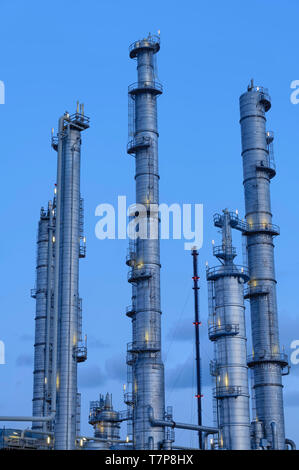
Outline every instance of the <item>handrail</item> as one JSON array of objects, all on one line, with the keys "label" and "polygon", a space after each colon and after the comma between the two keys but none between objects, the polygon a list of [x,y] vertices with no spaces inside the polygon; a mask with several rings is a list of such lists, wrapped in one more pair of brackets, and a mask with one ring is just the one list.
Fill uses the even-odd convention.
[{"label": "handrail", "polygon": [[222,265],[214,267],[208,268],[207,269],[207,278],[226,276],[234,275],[238,275],[242,276],[246,278],[248,277],[249,279],[249,270],[246,266],[236,265],[227,266],[223,265]]},{"label": "handrail", "polygon": [[129,84],[128,91],[130,93],[134,92],[133,91],[145,89],[154,90],[159,91],[157,92],[162,93],[163,91],[163,87],[161,83],[157,81],[152,81],[145,80],[137,82],[136,82],[130,85]]}]

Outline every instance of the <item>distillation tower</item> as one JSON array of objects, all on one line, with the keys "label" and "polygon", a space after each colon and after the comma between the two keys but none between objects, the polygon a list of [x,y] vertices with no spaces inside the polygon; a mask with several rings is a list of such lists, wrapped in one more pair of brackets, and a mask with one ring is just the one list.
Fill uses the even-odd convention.
[{"label": "distillation tower", "polygon": [[[33,397],[33,416],[46,416],[50,413],[52,358],[51,354],[53,342],[53,290],[54,268],[55,215],[55,197],[53,201],[49,201],[47,211],[42,207],[40,213],[40,219],[38,224],[37,245],[36,280],[36,284],[35,288],[31,290],[31,295],[36,301],[35,333],[34,354]],[[43,431],[52,430],[52,422],[32,422],[32,429],[39,431]]]},{"label": "distillation tower", "polygon": [[[90,402],[89,422],[94,428],[94,435],[98,440],[92,445],[98,450],[110,448],[112,443],[119,440],[120,423],[122,420],[119,413],[113,409],[112,400],[112,395],[107,392],[106,397],[100,394],[99,400]],[[91,444],[89,444],[90,449]]]},{"label": "distillation tower", "polygon": [[[125,397],[125,402],[132,407],[133,417],[133,444],[136,449],[157,449],[161,447],[165,436],[164,427],[153,426],[149,419],[148,410],[150,405],[158,419],[164,419],[165,413],[164,368],[161,357],[161,318],[160,295],[160,254],[158,230],[159,219],[157,209],[159,202],[158,141],[157,118],[157,98],[162,92],[162,85],[156,81],[156,72],[154,56],[160,49],[160,41],[158,37],[150,36],[134,43],[130,47],[130,58],[137,60],[138,82],[129,86],[129,132],[131,139],[128,144],[127,152],[135,156],[136,168],[135,178],[136,184],[136,208],[131,215],[131,223],[136,221],[136,231],[131,240],[126,264],[131,268],[128,274],[128,280],[132,285],[132,305],[127,310],[127,314],[132,320],[132,342],[128,344],[127,362],[131,372],[130,382]],[[140,236],[141,226],[145,227],[145,236]],[[154,230],[157,236],[151,236]]]},{"label": "distillation tower", "polygon": [[81,132],[89,127],[89,118],[84,115],[84,110],[77,105],[77,113],[70,115],[66,112],[59,120],[59,128],[57,138],[53,138],[52,144],[58,155],[57,162],[57,171],[55,265],[54,300],[54,310],[57,309],[58,314],[57,337],[57,373],[56,377],[57,397],[57,405],[55,421],[55,448],[68,450],[75,448],[76,435],[79,431],[80,396],[77,390],[77,363],[86,360],[87,355],[86,346],[82,342],[82,316],[81,301],[78,290],[79,280],[79,258],[85,257],[85,239],[83,235],[83,207],[80,190]]},{"label": "distillation tower", "polygon": [[222,230],[222,245],[213,247],[213,254],[221,263],[218,267],[207,268],[207,278],[209,285],[209,339],[214,342],[215,359],[211,364],[211,373],[215,378],[214,397],[217,409],[217,425],[220,430],[218,442],[218,448],[233,450],[247,450],[251,449],[250,440],[250,422],[248,376],[246,339],[244,295],[244,284],[250,279],[246,267],[234,265],[234,259],[237,255],[236,250],[232,245],[232,227],[241,230],[241,225],[237,215],[224,210],[222,215],[218,214],[214,216],[214,225]]},{"label": "distillation tower", "polygon": [[251,314],[252,346],[253,350],[248,362],[249,367],[253,369],[253,375],[256,413],[255,420],[255,425],[260,437],[264,438],[272,449],[285,449],[285,439],[282,376],[288,372],[288,360],[286,355],[280,350],[276,293],[276,283],[274,261],[274,250],[273,237],[279,235],[279,228],[272,224],[272,218],[270,196],[270,181],[276,175],[272,149],[273,133],[266,130],[266,120],[265,113],[271,108],[271,100],[267,90],[261,87],[255,86],[252,81],[247,90],[240,98],[240,115],[246,216],[247,228],[244,233],[247,238],[247,249],[250,278],[249,287],[245,297],[250,299]]},{"label": "distillation tower", "polygon": [[42,209],[38,232],[37,271],[36,288],[31,292],[36,301],[36,319],[33,402],[33,417],[43,417],[43,421],[33,421],[33,430],[54,430],[55,448],[68,450],[76,447],[76,437],[80,432],[80,395],[77,390],[77,363],[85,361],[87,357],[86,339],[82,341],[82,302],[78,293],[79,277],[79,258],[85,257],[86,249],[83,231],[83,201],[80,195],[80,178],[81,132],[89,127],[89,118],[84,115],[83,104],[80,108],[78,103],[76,113],[71,115],[66,112],[59,120],[58,136],[52,136],[52,146],[57,152],[57,178],[54,201],[49,203],[47,212]]}]

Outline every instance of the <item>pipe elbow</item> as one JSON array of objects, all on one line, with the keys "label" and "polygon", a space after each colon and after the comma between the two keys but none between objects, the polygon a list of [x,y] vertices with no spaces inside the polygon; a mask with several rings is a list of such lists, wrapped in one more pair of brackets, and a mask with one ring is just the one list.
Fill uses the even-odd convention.
[{"label": "pipe elbow", "polygon": [[296,445],[294,441],[290,439],[285,439],[286,446],[288,446],[292,449],[290,450],[296,450]]}]

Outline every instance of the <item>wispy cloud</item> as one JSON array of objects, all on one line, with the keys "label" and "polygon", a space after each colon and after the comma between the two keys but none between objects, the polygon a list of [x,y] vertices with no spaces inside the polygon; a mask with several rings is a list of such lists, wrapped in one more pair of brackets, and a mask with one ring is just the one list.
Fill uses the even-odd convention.
[{"label": "wispy cloud", "polygon": [[99,386],[105,384],[106,380],[106,376],[97,365],[88,365],[90,366],[81,367],[78,372],[78,377],[79,387],[86,388],[91,388]]},{"label": "wispy cloud", "polygon": [[108,359],[105,364],[105,368],[107,375],[110,379],[121,381],[122,383],[126,382],[126,377],[127,369],[125,360],[124,355],[119,354],[121,355],[118,355]]},{"label": "wispy cloud", "polygon": [[31,334],[25,334],[27,333],[23,334],[19,336],[19,340],[23,342],[33,342],[34,340],[34,336]]},{"label": "wispy cloud", "polygon": [[[166,370],[166,385],[169,390],[176,389],[192,388],[196,385],[196,381],[195,366],[194,358],[190,356],[185,362],[178,364],[174,367],[170,369]],[[211,385],[211,378],[209,370],[206,366],[205,368],[202,368],[201,375],[202,386]]]},{"label": "wispy cloud", "polygon": [[93,336],[89,336],[88,339],[88,348],[95,349],[101,349],[109,347],[109,345],[105,343],[100,339],[97,338]]},{"label": "wispy cloud", "polygon": [[32,367],[33,365],[33,358],[31,354],[25,354],[25,353],[19,355],[16,360],[16,365],[19,367]]}]

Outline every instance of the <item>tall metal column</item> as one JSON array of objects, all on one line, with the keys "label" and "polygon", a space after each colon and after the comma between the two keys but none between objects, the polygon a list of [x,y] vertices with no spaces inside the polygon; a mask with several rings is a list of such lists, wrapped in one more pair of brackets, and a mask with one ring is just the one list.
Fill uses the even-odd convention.
[{"label": "tall metal column", "polygon": [[214,225],[222,229],[222,245],[214,247],[213,253],[220,261],[222,265],[207,269],[207,279],[212,285],[213,296],[211,300],[209,323],[209,339],[215,343],[215,359],[211,364],[211,374],[215,376],[216,386],[214,392],[214,396],[216,400],[220,433],[219,448],[234,450],[247,450],[251,449],[250,440],[250,428],[249,397],[246,340],[244,294],[244,283],[250,279],[246,267],[235,265],[233,261],[237,254],[235,249],[232,245],[231,227],[241,230],[237,216],[225,210],[222,215],[216,214],[214,218]]},{"label": "tall metal column", "polygon": [[[51,337],[52,305],[53,281],[54,258],[53,255],[53,232],[54,234],[52,201],[48,203],[48,209],[41,208],[40,219],[38,226],[37,249],[36,287],[31,290],[31,296],[36,299],[35,337],[34,350],[34,368],[33,391],[33,416],[47,416],[49,412],[49,387],[51,379],[50,351],[52,338]],[[31,427],[35,430],[43,430],[50,429],[52,423],[33,422]]]},{"label": "tall metal column", "polygon": [[58,278],[54,294],[54,308],[58,308],[57,362],[57,375],[56,379],[57,391],[57,402],[55,424],[55,449],[61,449],[70,450],[75,448],[77,410],[77,362],[81,362],[86,359],[86,349],[79,343],[80,321],[80,301],[78,289],[79,277],[79,257],[86,255],[84,250],[80,249],[81,238],[80,233],[80,170],[81,132],[89,127],[89,120],[81,109],[72,115],[66,113],[59,121],[59,130],[58,137],[52,139],[52,145],[58,153],[57,204],[57,242],[56,258],[60,262],[56,274]]},{"label": "tall metal column", "polygon": [[[197,264],[198,251],[193,248],[191,253],[193,258],[193,281],[194,299],[195,319],[194,323],[195,331],[195,338],[196,360],[196,366],[197,388],[197,392],[196,396],[197,400],[198,426],[202,426],[202,406],[201,381],[201,372],[200,349],[200,338],[199,329],[200,325],[199,316],[199,307],[198,292],[200,288],[198,284],[199,279],[198,272],[198,262]],[[199,439],[199,449],[203,448],[202,432],[199,431],[198,435]]]},{"label": "tall metal column", "polygon": [[[133,248],[131,242],[127,263],[131,268],[128,278],[133,287],[132,292],[132,306],[127,313],[132,319],[133,336],[132,341],[128,346],[128,363],[132,369],[132,392],[127,394],[127,403],[133,407],[133,440],[135,449],[158,449],[162,447],[165,433],[163,428],[153,426],[149,420],[148,409],[149,405],[153,408],[155,415],[164,420],[165,410],[164,369],[161,357],[161,318],[160,295],[160,263],[159,240],[158,235],[149,239],[137,238]],[[154,61],[154,56],[160,49],[159,37],[150,36],[134,43],[130,47],[130,57],[137,59],[138,81],[129,87],[129,100],[132,120],[129,124],[132,132],[132,138],[128,145],[128,153],[134,155],[136,159],[136,202],[146,208],[142,215],[138,210],[132,217],[144,217],[148,235],[153,226],[157,228],[159,222],[157,208],[159,200],[158,145],[157,114],[157,96],[162,93],[162,86],[156,81]]]},{"label": "tall metal column", "polygon": [[270,196],[270,180],[276,175],[271,145],[273,140],[273,134],[266,131],[266,120],[265,113],[271,108],[271,100],[267,90],[261,87],[255,86],[252,81],[246,93],[242,94],[240,98],[240,119],[242,139],[242,148],[246,217],[248,227],[246,232],[247,238],[248,259],[250,274],[250,286],[247,296],[250,300],[252,333],[253,353],[249,360],[248,365],[254,369],[254,385],[257,420],[262,422],[264,435],[270,445],[274,446],[271,422],[276,423],[278,448],[285,449],[285,440],[282,375],[282,371],[288,364],[288,358],[280,351],[276,294],[276,284],[274,262],[274,250],[273,237],[279,234],[279,228],[272,224],[272,218]]}]

